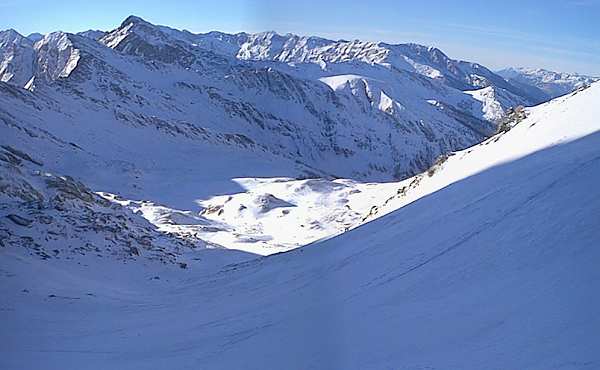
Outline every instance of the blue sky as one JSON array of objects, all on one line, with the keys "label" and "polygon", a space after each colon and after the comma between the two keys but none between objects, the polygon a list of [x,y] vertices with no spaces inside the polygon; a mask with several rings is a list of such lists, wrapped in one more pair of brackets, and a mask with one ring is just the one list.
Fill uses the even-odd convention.
[{"label": "blue sky", "polygon": [[254,32],[270,30],[322,36],[337,39],[362,39],[394,43],[415,42],[438,47],[454,58],[480,62],[494,69],[507,66],[521,66],[540,67],[563,71],[600,75],[600,0],[550,0],[546,1],[510,0],[491,1],[459,0],[393,1],[383,0],[367,1],[330,1],[298,0],[294,1],[240,0],[200,1],[138,0],[68,1],[0,0],[0,29],[13,28],[24,34],[57,30],[73,32],[91,28],[108,30],[114,28],[129,14],[138,15],[153,23],[162,24],[197,32],[216,30],[231,32],[245,31]]}]

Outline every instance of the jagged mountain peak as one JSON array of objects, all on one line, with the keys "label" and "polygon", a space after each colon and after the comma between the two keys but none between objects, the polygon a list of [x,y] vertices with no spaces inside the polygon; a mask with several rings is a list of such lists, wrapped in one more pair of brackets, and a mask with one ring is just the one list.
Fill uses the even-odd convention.
[{"label": "jagged mountain peak", "polygon": [[32,44],[31,40],[22,35],[17,31],[13,29],[8,29],[0,32],[0,45],[17,44],[15,43],[24,44]]},{"label": "jagged mountain peak", "polygon": [[329,70],[328,66],[333,63],[361,63],[417,73],[433,79],[440,79],[450,86],[462,90],[471,90],[493,85],[500,87],[516,95],[524,96],[529,102],[535,100],[519,89],[509,84],[502,78],[480,64],[451,59],[438,48],[414,43],[398,44],[358,40],[348,41],[336,41],[314,36],[306,36],[290,33],[280,34],[275,31],[268,31],[251,34],[244,33],[230,34],[215,31],[203,34],[196,34],[153,24],[137,16],[132,15],[126,18],[118,28],[99,38],[100,42],[109,47],[125,53],[148,57],[165,62],[187,60],[183,63],[188,65],[195,48],[202,48],[215,54],[247,61],[273,61],[291,64],[304,63],[317,64],[323,70]]},{"label": "jagged mountain peak", "polygon": [[33,46],[37,53],[36,64],[36,69],[32,75],[32,79],[27,83],[26,88],[31,90],[36,82],[40,79],[47,81],[54,81],[60,78],[65,78],[70,76],[77,66],[81,57],[81,51],[79,45],[75,44],[83,37],[61,31],[56,31],[46,35]]},{"label": "jagged mountain peak", "polygon": [[330,71],[329,65],[339,63],[357,63],[420,74],[429,78],[440,80],[450,86],[460,90],[471,90],[493,85],[507,90],[516,95],[520,95],[530,102],[534,100],[523,91],[509,84],[502,78],[480,64],[452,59],[438,48],[413,43],[397,44],[359,40],[347,41],[334,41],[322,38],[308,37],[293,35],[280,35],[271,32],[249,35],[246,41],[241,43],[237,55],[238,59],[264,61],[268,60],[287,63],[308,63],[320,65],[323,70]]},{"label": "jagged mountain peak", "polygon": [[138,16],[132,15],[130,15],[123,20],[120,26],[121,27],[125,27],[129,25],[130,24],[141,24],[153,26],[151,25],[154,25],[149,22]]},{"label": "jagged mountain peak", "polygon": [[592,80],[597,80],[598,77],[584,75],[584,74],[564,72],[560,72],[547,69],[543,68],[525,67],[510,67],[498,71],[498,73],[506,77],[514,77],[518,75],[524,75],[537,76],[542,77],[547,79],[570,78],[580,78]]},{"label": "jagged mountain peak", "polygon": [[182,31],[177,31],[161,26],[157,26],[148,22],[137,16],[129,16],[123,21],[119,27],[107,33],[97,41],[113,49],[126,53],[130,53],[149,56],[153,47],[167,47],[172,46],[177,41],[172,37],[174,32],[181,34],[185,33]]},{"label": "jagged mountain peak", "polygon": [[12,28],[11,28],[4,30],[0,30],[0,35],[7,37],[18,37],[25,38],[19,32]]},{"label": "jagged mountain peak", "polygon": [[233,34],[231,34],[219,31],[210,31],[201,35],[212,37],[219,38],[245,37],[246,37],[250,35],[249,33],[245,32],[240,32]]},{"label": "jagged mountain peak", "polygon": [[35,43],[40,45],[47,44],[56,44],[58,47],[58,44],[70,42],[69,35],[73,35],[66,32],[60,31],[55,31],[45,35],[40,41],[42,42],[38,43]]},{"label": "jagged mountain peak", "polygon": [[32,41],[23,36],[14,29],[9,29],[4,31],[0,31],[0,81],[23,86],[31,77],[35,58]]},{"label": "jagged mountain peak", "polygon": [[382,42],[381,41],[380,45],[387,47],[394,48],[394,47],[398,48],[402,48],[414,51],[414,52],[425,53],[442,56],[449,59],[446,54],[436,47],[432,46],[415,43],[399,43],[393,44]]}]

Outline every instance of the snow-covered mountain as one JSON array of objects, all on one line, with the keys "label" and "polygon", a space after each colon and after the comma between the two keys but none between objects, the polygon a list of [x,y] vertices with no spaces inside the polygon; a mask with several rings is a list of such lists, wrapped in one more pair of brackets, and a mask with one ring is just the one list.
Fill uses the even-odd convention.
[{"label": "snow-covered mountain", "polygon": [[[135,116],[151,115],[166,121],[184,121],[190,125],[211,128],[246,137],[248,143],[254,143],[273,153],[290,157],[337,176],[365,178],[399,178],[409,176],[424,169],[442,153],[468,146],[494,131],[493,125],[483,119],[482,103],[467,94],[413,73],[400,73],[373,92],[365,85],[338,94],[318,79],[313,80],[291,75],[287,64],[281,64],[281,71],[269,65],[244,62],[198,46],[190,34],[153,25],[131,16],[120,27],[101,38],[99,44],[90,39],[63,33],[51,33],[33,45],[33,60],[29,48],[28,61],[36,67],[27,76],[28,90],[41,89],[53,94],[65,95],[54,99],[80,99],[125,121]],[[25,77],[19,80],[17,85],[24,86]],[[362,76],[365,81],[373,81],[372,77]],[[463,105],[471,108],[466,115]],[[136,104],[113,104],[130,101]],[[226,120],[231,122],[226,126],[221,123]],[[387,103],[378,104],[381,98]]]},{"label": "snow-covered mountain", "polygon": [[600,80],[600,78],[576,74],[552,72],[544,69],[522,68],[506,68],[495,73],[503,77],[511,84],[517,86],[521,86],[523,90],[530,91],[530,95],[539,97],[539,101],[544,101],[567,94],[579,88]]},{"label": "snow-covered mountain", "polygon": [[[222,245],[264,254],[291,249],[359,225],[368,207],[391,196],[361,182],[401,180],[428,169],[439,156],[474,145],[496,131],[497,121],[509,107],[523,104],[526,99],[511,92],[506,82],[476,64],[452,61],[439,51],[418,46],[335,41],[270,33],[229,35],[216,32],[197,34],[154,25],[132,15],[111,32],[51,33],[34,42],[13,31],[2,32],[2,82],[0,86],[0,142],[44,162],[44,172],[72,177],[115,204],[140,212],[162,231],[203,244]],[[294,209],[260,212],[255,210],[279,197],[297,205]],[[262,177],[288,180],[283,187],[250,180]],[[249,196],[248,200],[239,199],[235,210],[219,196]],[[277,218],[295,232],[280,232],[268,225]],[[479,87],[495,83],[475,92],[458,89]],[[481,72],[474,81],[473,67]],[[221,206],[221,213],[209,212]],[[284,189],[297,189],[294,195]],[[319,181],[302,183],[309,178]]]},{"label": "snow-covered mountain", "polygon": [[272,32],[268,32],[252,35],[240,34],[236,42],[240,45],[236,57],[246,60],[271,60],[288,63],[315,63],[324,71],[336,71],[347,68],[346,63],[383,66],[391,70],[398,70],[414,72],[444,83],[459,90],[470,90],[493,86],[504,89],[516,94],[522,94],[523,92],[506,82],[502,78],[480,64],[450,59],[440,49],[414,44],[405,44],[393,45],[385,43],[366,42],[358,40],[350,41],[335,41],[312,37],[303,37],[291,34],[282,36]]},{"label": "snow-covered mountain", "polygon": [[76,34],[83,36],[96,40],[98,40],[103,37],[107,34],[107,32],[98,30],[86,30],[88,31],[83,31]]},{"label": "snow-covered mountain", "polygon": [[12,30],[0,32],[0,297],[1,325],[0,368],[95,368],[260,369],[268,368],[421,369],[580,369],[600,364],[595,334],[600,331],[598,285],[600,199],[593,190],[600,179],[600,82],[572,83],[573,92],[536,107],[528,107],[551,96],[535,84],[506,79],[476,63],[453,60],[437,48],[264,33],[193,33],[156,25],[130,15],[115,30],[23,36]]},{"label": "snow-covered mountain", "polygon": [[20,86],[24,86],[29,80],[33,73],[35,54],[33,48],[33,42],[29,39],[24,37],[12,29],[0,32],[0,82],[8,82]]},{"label": "snow-covered mountain", "polygon": [[[396,201],[399,209],[387,211],[386,215],[342,235],[285,253],[222,267],[222,255],[202,254],[202,260],[192,260],[187,269],[152,262],[124,264],[88,255],[42,261],[28,256],[25,249],[0,248],[0,295],[10,298],[1,303],[4,320],[0,338],[5,343],[0,358],[1,368],[34,368],[43,363],[45,368],[196,368],[229,369],[235,368],[456,369],[508,368],[585,369],[600,363],[596,334],[600,330],[598,288],[600,277],[597,262],[600,257],[598,219],[600,200],[594,190],[600,178],[600,127],[598,107],[600,83],[515,115],[497,134],[482,143],[450,156],[426,173],[410,179],[382,209]],[[257,199],[259,207],[280,209],[289,205],[277,199]],[[30,163],[26,156],[10,149],[8,153]]]},{"label": "snow-covered mountain", "polygon": [[32,33],[28,35],[27,38],[28,39],[34,43],[40,40],[44,37],[44,35],[40,33]]},{"label": "snow-covered mountain", "polygon": [[412,44],[395,45],[357,41],[337,41],[270,32],[256,34],[192,33],[150,23],[132,15],[112,31],[87,31],[76,34],[54,32],[32,41],[11,30],[2,32],[2,84],[0,88],[0,143],[30,154],[44,163],[44,172],[73,177],[114,204],[139,212],[161,231],[200,245],[223,246],[264,254],[287,250],[360,226],[368,210],[392,196],[396,187],[367,184],[372,181],[398,181],[429,169],[439,158],[482,141],[492,134],[510,108],[530,103],[532,98],[480,64],[452,60],[438,49]]}]

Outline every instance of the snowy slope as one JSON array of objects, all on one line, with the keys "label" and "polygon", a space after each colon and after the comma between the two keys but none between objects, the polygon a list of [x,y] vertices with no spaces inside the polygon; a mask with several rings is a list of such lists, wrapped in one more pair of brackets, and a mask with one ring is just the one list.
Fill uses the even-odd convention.
[{"label": "snowy slope", "polygon": [[508,109],[522,106],[523,99],[505,90],[490,86],[478,90],[474,90],[466,92],[482,103],[481,111],[483,112],[483,118],[490,121],[498,121],[505,117]]},{"label": "snowy slope", "polygon": [[[361,223],[366,210],[392,196],[394,187],[377,190],[368,183],[406,179],[429,168],[439,156],[477,144],[497,129],[486,108],[492,104],[496,115],[522,100],[479,99],[410,64],[403,68],[393,67],[386,58],[376,62],[365,45],[364,54],[351,52],[342,44],[326,52],[318,48],[331,41],[308,37],[287,54],[291,59],[272,57],[272,43],[280,36],[217,33],[197,34],[154,25],[132,15],[111,32],[71,34],[53,31],[34,43],[9,30],[1,34],[11,42],[3,44],[5,69],[6,83],[0,83],[0,142],[40,159],[49,173],[72,177],[93,191],[104,194],[110,201],[140,212],[162,231],[203,244],[207,242],[262,254],[288,250],[344,231]],[[255,212],[271,195],[295,206],[285,213],[276,210],[256,216]],[[324,52],[332,57],[324,69],[307,56]],[[264,49],[265,57],[241,57],[241,49],[254,53],[254,46]],[[208,210],[222,206],[230,198],[235,198],[220,215]],[[288,62],[306,51],[306,63]],[[318,179],[316,188],[306,184],[305,179]],[[444,58],[432,49],[432,58]]]},{"label": "snowy slope", "polygon": [[456,182],[480,172],[538,151],[589,135],[598,130],[598,121],[593,112],[595,103],[600,95],[600,84],[596,83],[590,87],[526,110],[525,114],[527,118],[523,119],[521,115],[517,115],[515,120],[508,123],[506,130],[471,148],[454,153],[440,161],[426,172],[399,183],[397,195],[387,200],[384,206],[373,210],[373,214],[379,215],[392,211]]},{"label": "snowy slope", "polygon": [[450,157],[437,171],[422,179],[413,202],[385,216],[335,238],[289,252],[226,267],[217,273],[137,264],[127,265],[91,261],[85,256],[76,264],[60,260],[41,262],[13,249],[2,249],[0,294],[11,299],[2,303],[6,323],[0,335],[3,342],[1,368],[94,368],[262,369],[266,368],[423,369],[594,369],[600,364],[597,345],[600,275],[598,258],[600,200],[594,190],[600,178],[600,140],[597,102],[600,97],[599,83],[590,88],[530,110],[527,118],[484,143]]}]

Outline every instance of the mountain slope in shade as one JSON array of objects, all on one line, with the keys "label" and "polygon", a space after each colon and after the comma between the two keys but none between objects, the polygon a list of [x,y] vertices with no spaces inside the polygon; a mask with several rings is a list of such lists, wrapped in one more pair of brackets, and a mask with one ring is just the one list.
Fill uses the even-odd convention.
[{"label": "mountain slope in shade", "polygon": [[86,30],[88,31],[83,31],[78,33],[78,35],[84,36],[95,40],[98,40],[107,34],[106,33],[105,31],[95,30]]},{"label": "mountain slope in shade", "polygon": [[44,35],[39,33],[32,33],[27,36],[28,39],[34,43],[40,40],[44,37]]},{"label": "mountain slope in shade", "polygon": [[88,267],[89,259],[80,258],[81,265],[54,260],[45,264],[27,258],[18,250],[2,250],[0,294],[12,298],[4,304],[6,322],[0,337],[5,344],[0,361],[2,367],[33,367],[42,362],[46,368],[64,368],[65,361],[78,367],[131,369],[150,366],[159,367],[228,369],[233,368],[261,369],[267,367],[371,369],[465,369],[502,368],[586,369],[600,364],[596,334],[600,329],[598,289],[600,282],[597,216],[600,212],[600,200],[592,190],[600,179],[600,126],[597,103],[600,98],[600,84],[594,86],[528,111],[529,116],[485,142],[453,156],[415,186],[425,190],[413,202],[381,218],[334,238],[290,252],[228,266],[217,273],[166,267],[112,264],[102,261]]},{"label": "mountain slope in shade", "polygon": [[74,255],[89,255],[123,261],[143,258],[173,263],[184,253],[205,245],[169,237],[159,231],[142,217],[95,194],[82,183],[68,176],[61,176],[46,172],[43,163],[24,152],[4,144],[0,149],[0,247],[18,247],[41,259],[60,258],[72,259]]},{"label": "mountain slope in shade", "polygon": [[532,91],[537,90],[537,94],[542,101],[550,99],[567,94],[580,88],[599,80],[600,78],[575,74],[554,72],[543,69],[521,68],[509,68],[498,71],[497,74],[503,77],[509,82],[514,85],[521,86]]}]

